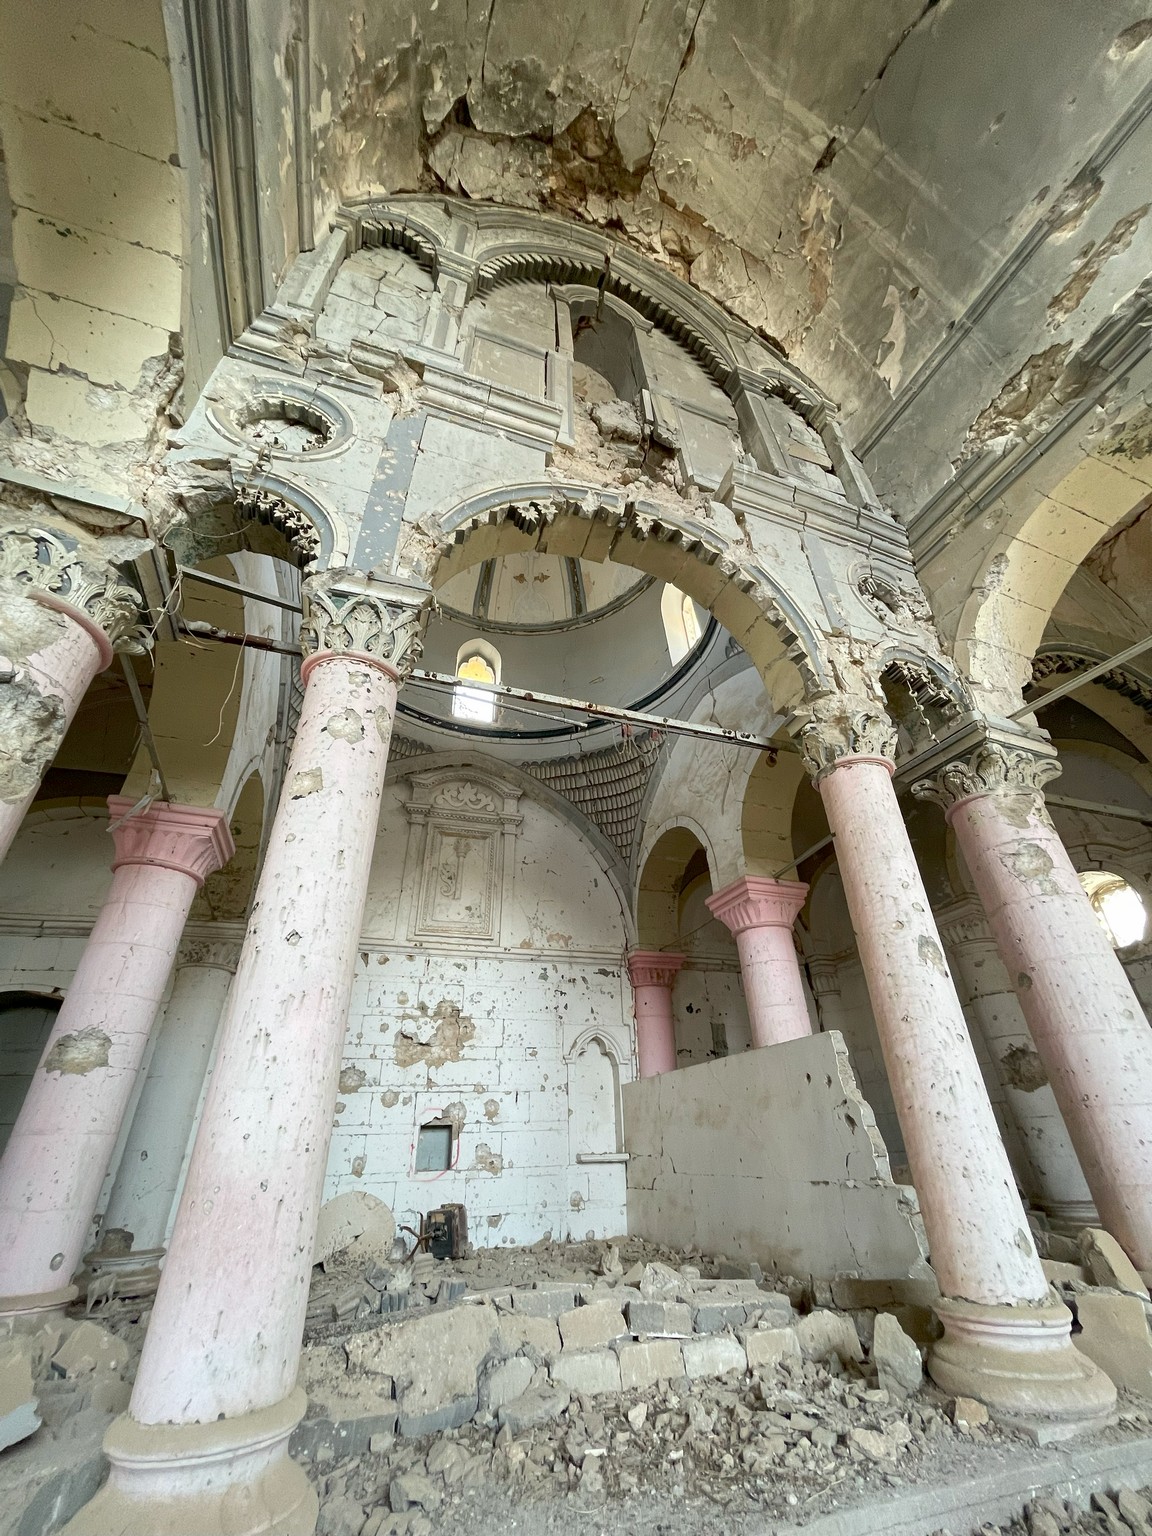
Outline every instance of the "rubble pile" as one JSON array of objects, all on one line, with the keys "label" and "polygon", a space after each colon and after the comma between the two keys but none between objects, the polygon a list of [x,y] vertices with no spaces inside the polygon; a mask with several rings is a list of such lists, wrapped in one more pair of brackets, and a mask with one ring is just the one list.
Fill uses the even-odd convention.
[{"label": "rubble pile", "polygon": [[[1020,1518],[1003,1527],[990,1524],[982,1526],[977,1536],[1152,1536],[1152,1488],[1137,1492],[1124,1489],[1108,1494],[1100,1493],[1092,1495],[1089,1509],[1084,1510],[1054,1498],[1037,1498],[1028,1505]],[[950,1536],[946,1531],[937,1536]]]}]

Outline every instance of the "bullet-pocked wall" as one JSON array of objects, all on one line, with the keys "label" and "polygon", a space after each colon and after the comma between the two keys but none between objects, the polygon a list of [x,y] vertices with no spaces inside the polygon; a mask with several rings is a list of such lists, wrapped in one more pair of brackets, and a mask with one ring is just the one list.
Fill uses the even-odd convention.
[{"label": "bullet-pocked wall", "polygon": [[385,791],[348,1030],[324,1198],[357,1188],[377,1196],[393,1208],[397,1221],[417,1227],[419,1215],[451,1200],[467,1206],[471,1239],[479,1246],[620,1233],[625,1229],[625,1177],[619,1127],[618,1086],[633,1077],[631,995],[622,959],[630,940],[622,903],[602,857],[574,824],[522,787],[522,775],[460,764],[423,767],[436,759],[412,758]]}]

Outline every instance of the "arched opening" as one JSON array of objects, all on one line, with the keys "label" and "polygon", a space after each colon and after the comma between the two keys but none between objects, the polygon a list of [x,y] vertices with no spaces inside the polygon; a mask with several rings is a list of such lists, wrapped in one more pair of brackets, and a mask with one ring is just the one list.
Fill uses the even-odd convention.
[{"label": "arched opening", "polygon": [[30,992],[12,991],[0,994],[0,1152],[5,1147],[41,1058],[61,1004],[61,998]]},{"label": "arched opening", "polygon": [[[615,398],[631,405],[637,401],[643,385],[643,369],[637,345],[634,325],[611,303],[596,304],[590,299],[571,303],[574,382],[590,402]],[[606,383],[612,393],[606,396],[602,386]]]},{"label": "arched opening", "polygon": [[452,714],[457,719],[480,724],[492,724],[496,721],[497,706],[492,687],[501,681],[501,657],[495,647],[482,640],[473,640],[461,646],[457,656],[456,677],[461,680],[454,689],[452,697]]},{"label": "arched opening", "polygon": [[593,1036],[578,1046],[569,1063],[568,1106],[571,1151],[575,1162],[617,1154],[622,1150],[619,1097],[619,1070],[616,1058],[605,1041],[600,1036]]},{"label": "arched opening", "polygon": [[676,826],[659,835],[645,860],[638,892],[637,925],[639,948],[684,955],[686,962],[672,989],[678,1066],[686,1066],[746,1049],[751,1039],[735,940],[727,927],[712,915],[706,903],[713,890],[708,854],[699,838],[688,827]]},{"label": "arched opening", "polygon": [[1144,900],[1123,876],[1108,871],[1090,870],[1080,873],[1079,878],[1097,918],[1115,949],[1120,949],[1142,942],[1147,934],[1147,911]]},{"label": "arched opening", "polygon": [[661,612],[670,660],[674,666],[682,661],[699,642],[702,637],[703,629],[697,607],[692,598],[671,584],[666,584],[661,599]]}]

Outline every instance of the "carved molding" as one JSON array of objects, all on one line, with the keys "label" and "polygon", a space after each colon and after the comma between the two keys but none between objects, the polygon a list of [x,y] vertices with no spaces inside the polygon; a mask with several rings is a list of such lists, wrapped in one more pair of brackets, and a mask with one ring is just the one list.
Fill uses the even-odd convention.
[{"label": "carved molding", "polygon": [[948,810],[962,800],[978,795],[1005,791],[1024,792],[1040,798],[1044,784],[1058,776],[1061,769],[1055,754],[1038,745],[1034,748],[987,739],[964,757],[944,764],[928,777],[912,783],[912,794],[918,799],[934,801]]},{"label": "carved molding", "polygon": [[797,717],[803,721],[796,731],[805,767],[816,783],[846,757],[863,756],[895,762],[897,727],[880,706],[865,699],[842,696],[828,701],[822,701]]},{"label": "carved molding", "polygon": [[139,629],[141,594],[113,567],[50,530],[35,526],[0,530],[0,578],[30,588],[30,593],[78,610],[104,632],[114,649],[142,653],[147,647]]},{"label": "carved molding", "polygon": [[735,936],[749,929],[769,927],[786,928],[790,933],[810,889],[806,883],[780,881],[765,877],[744,876],[705,899],[708,908]]},{"label": "carved molding", "polygon": [[490,943],[499,942],[506,878],[512,869],[505,853],[507,839],[517,834],[523,818],[517,813],[520,792],[491,778],[455,767],[411,775],[411,799],[404,808],[411,826],[404,888],[414,891],[408,929],[410,939],[462,938]]},{"label": "carved molding", "polygon": [[322,541],[315,523],[299,509],[282,496],[264,486],[241,485],[235,491],[234,504],[238,518],[257,521],[277,529],[285,538],[302,568],[319,558],[322,552]]},{"label": "carved molding", "polygon": [[369,590],[344,586],[321,576],[304,583],[305,616],[301,628],[301,645],[305,658],[323,652],[353,652],[368,656],[390,667],[401,679],[407,676],[422,656],[422,623],[432,594],[426,589],[391,586]]}]

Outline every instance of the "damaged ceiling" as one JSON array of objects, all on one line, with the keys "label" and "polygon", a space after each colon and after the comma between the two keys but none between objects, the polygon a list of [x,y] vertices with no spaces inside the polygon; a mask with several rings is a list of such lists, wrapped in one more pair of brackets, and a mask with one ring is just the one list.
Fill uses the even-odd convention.
[{"label": "damaged ceiling", "polygon": [[[551,209],[618,231],[772,338],[836,400],[896,509],[909,516],[965,457],[1045,405],[1048,381],[1148,272],[1148,114],[1152,104],[1152,17],[1145,0],[1054,7],[1039,0],[791,0],[600,0],[564,9],[512,0],[424,0],[409,8],[311,3],[306,23],[317,209],[370,192],[439,189],[477,200]],[[302,27],[266,0],[252,5],[252,57],[285,60],[266,88],[284,90]],[[948,353],[947,405],[934,394],[932,424],[907,408],[943,349]],[[293,211],[282,205],[285,252],[292,250]],[[282,153],[291,140],[286,99],[280,134]],[[990,329],[972,307],[990,310]]]}]

